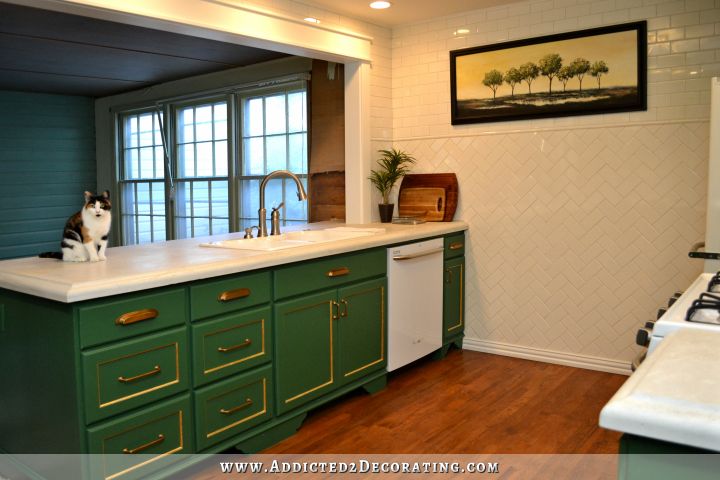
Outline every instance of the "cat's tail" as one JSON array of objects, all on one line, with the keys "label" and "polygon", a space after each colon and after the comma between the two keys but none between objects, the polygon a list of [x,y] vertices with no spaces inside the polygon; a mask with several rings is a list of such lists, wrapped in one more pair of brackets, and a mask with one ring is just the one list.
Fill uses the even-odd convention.
[{"label": "cat's tail", "polygon": [[63,253],[61,252],[43,252],[38,255],[38,257],[43,258],[52,258],[62,260],[63,258]]}]

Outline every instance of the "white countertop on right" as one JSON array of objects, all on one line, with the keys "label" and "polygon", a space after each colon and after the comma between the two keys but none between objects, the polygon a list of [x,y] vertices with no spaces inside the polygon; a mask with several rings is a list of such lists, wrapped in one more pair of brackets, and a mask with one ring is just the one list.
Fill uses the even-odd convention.
[{"label": "white countertop on right", "polygon": [[600,414],[600,426],[610,429],[650,438],[716,451],[720,451],[720,331],[712,332],[689,329],[681,329],[668,335],[655,351],[642,363],[605,406]]}]

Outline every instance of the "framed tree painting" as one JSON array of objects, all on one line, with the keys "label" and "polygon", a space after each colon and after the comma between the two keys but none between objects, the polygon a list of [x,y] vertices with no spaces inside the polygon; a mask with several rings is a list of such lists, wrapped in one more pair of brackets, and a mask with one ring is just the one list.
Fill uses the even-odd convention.
[{"label": "framed tree painting", "polygon": [[473,123],[646,110],[647,23],[643,21],[450,51],[451,93],[451,119],[453,125]]}]

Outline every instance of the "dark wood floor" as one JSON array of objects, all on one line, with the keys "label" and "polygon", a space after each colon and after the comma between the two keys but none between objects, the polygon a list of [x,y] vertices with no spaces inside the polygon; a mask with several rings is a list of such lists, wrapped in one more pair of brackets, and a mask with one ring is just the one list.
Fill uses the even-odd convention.
[{"label": "dark wood floor", "polygon": [[361,392],[351,394],[311,413],[297,434],[262,452],[267,454],[372,453],[617,453],[619,434],[598,427],[598,416],[602,407],[628,377],[623,376],[469,351],[452,350],[443,361],[424,360],[391,374],[386,389],[372,396]]}]

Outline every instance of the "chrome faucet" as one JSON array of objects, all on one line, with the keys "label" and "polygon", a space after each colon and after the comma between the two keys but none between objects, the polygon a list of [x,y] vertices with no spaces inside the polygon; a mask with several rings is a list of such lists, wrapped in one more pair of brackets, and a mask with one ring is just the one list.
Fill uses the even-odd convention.
[{"label": "chrome faucet", "polygon": [[[302,201],[307,200],[307,195],[303,186],[299,178],[291,172],[286,170],[277,170],[270,173],[264,177],[260,185],[260,207],[258,212],[259,220],[258,237],[268,237],[266,221],[265,194],[265,189],[267,184],[271,179],[282,176],[286,176],[294,180],[296,184],[298,200]],[[279,220],[279,209],[283,204],[273,209],[272,226],[271,235],[280,235]]]}]

